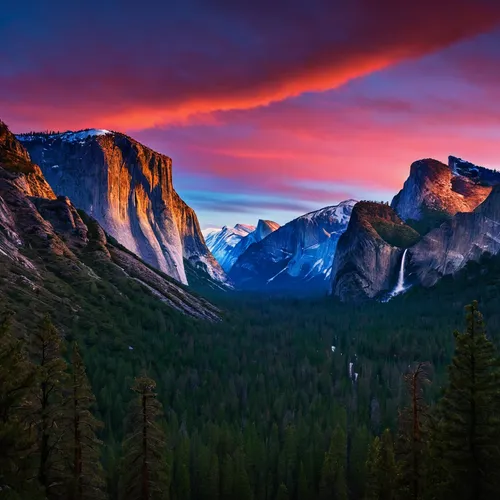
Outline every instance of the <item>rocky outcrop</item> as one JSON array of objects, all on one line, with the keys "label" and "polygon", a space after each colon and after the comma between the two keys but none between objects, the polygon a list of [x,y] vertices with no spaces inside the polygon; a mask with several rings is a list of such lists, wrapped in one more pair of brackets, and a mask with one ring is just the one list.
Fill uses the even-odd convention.
[{"label": "rocky outcrop", "polygon": [[393,199],[391,205],[403,220],[413,220],[417,221],[427,218],[436,218],[437,222],[441,222],[459,212],[470,212],[486,199],[491,191],[492,187],[500,182],[500,174],[464,161],[450,155],[448,166],[434,159],[425,159],[414,162],[411,166],[410,174],[402,189]]},{"label": "rocky outcrop", "polygon": [[206,234],[205,239],[207,246],[226,273],[229,272],[237,257],[237,256],[233,250],[238,243],[256,230],[255,226],[243,224],[237,224],[232,228],[225,226],[221,229],[217,230],[213,230]]},{"label": "rocky outcrop", "polygon": [[414,244],[419,238],[418,233],[404,223],[390,206],[372,202],[360,202],[354,206],[347,230],[339,239],[333,263],[331,289],[333,295],[343,301],[358,301],[374,298],[391,290],[396,284],[398,271],[404,249]]},{"label": "rocky outcrop", "polygon": [[[193,295],[181,285],[149,267],[136,256],[108,239],[104,231],[94,219],[76,209],[69,198],[63,196],[56,198],[40,172],[20,145],[10,139],[0,144],[0,158],[9,157],[11,163],[0,160],[0,266],[3,285],[19,287],[19,293],[28,294],[35,292],[34,301],[40,301],[39,296],[43,296],[47,302],[62,303],[72,287],[86,287],[94,281],[106,281],[108,287],[113,287],[113,281],[132,280],[141,284],[149,295],[153,295],[177,310],[190,316],[212,320],[218,319],[219,311],[206,301]],[[11,151],[15,151],[22,163],[18,165]],[[49,197],[42,197],[44,190]]]},{"label": "rocky outcrop", "polygon": [[486,252],[496,254],[500,252],[500,186],[495,186],[486,200],[471,213],[458,213],[451,220],[446,222],[423,237],[421,241],[409,250],[410,268],[415,277],[415,281],[425,286],[430,286],[436,283],[443,276],[455,273],[472,260],[477,260]]},{"label": "rocky outcrop", "polygon": [[275,289],[288,290],[299,286],[303,292],[307,289],[328,289],[331,267],[338,239],[347,227],[353,206],[356,202],[351,199],[334,206],[325,208],[302,216],[281,227],[257,243],[253,244],[238,258],[231,271],[230,276],[239,287],[254,289]]},{"label": "rocky outcrop", "polygon": [[25,175],[12,177],[13,181],[17,183],[18,187],[24,191],[29,196],[38,196],[53,199],[56,197],[53,191],[45,179],[38,165],[34,164],[31,160],[28,153],[4,123],[0,121],[0,166],[12,173],[21,173]]},{"label": "rocky outcrop", "polygon": [[67,196],[75,205],[95,218],[105,230],[127,248],[150,264],[183,283],[187,283],[184,258],[217,280],[225,281],[225,274],[206,246],[194,211],[184,203],[174,189],[172,181],[172,162],[170,158],[154,151],[125,135],[104,130],[89,129],[84,131],[59,134],[34,134],[18,136],[29,152],[33,160],[39,164],[46,179],[57,194]]}]

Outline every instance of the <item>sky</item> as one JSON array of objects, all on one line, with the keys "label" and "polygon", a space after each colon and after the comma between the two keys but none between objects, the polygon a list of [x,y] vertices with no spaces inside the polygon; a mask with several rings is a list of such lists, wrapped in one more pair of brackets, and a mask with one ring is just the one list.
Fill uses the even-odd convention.
[{"label": "sky", "polygon": [[191,0],[173,1],[87,0],[83,2],[24,0],[3,5],[0,20],[0,117],[16,133],[34,130],[76,130],[84,128],[102,128],[123,132],[173,159],[174,184],[181,197],[197,211],[202,228],[244,223],[255,224],[260,217],[284,223],[304,213],[351,198],[389,201],[401,187],[414,160],[431,157],[446,162],[450,153],[483,166],[500,169],[500,6],[499,0],[412,0]]}]

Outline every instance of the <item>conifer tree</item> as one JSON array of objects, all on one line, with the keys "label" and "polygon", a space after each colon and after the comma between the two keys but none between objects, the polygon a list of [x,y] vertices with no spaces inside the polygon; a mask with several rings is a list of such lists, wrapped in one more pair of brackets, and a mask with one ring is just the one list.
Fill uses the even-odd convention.
[{"label": "conifer tree", "polygon": [[493,344],[486,338],[484,322],[476,301],[466,307],[466,321],[467,327],[464,333],[455,332],[455,353],[449,369],[449,382],[439,406],[437,433],[438,447],[441,451],[441,464],[444,474],[443,490],[449,498],[469,500],[480,500],[500,497],[500,479],[498,473],[500,469],[500,407],[499,403],[500,391],[500,371],[498,359]]},{"label": "conifer tree", "polygon": [[30,416],[31,423],[36,433],[38,479],[47,499],[56,498],[61,491],[65,474],[65,464],[63,457],[64,428],[62,424],[63,406],[63,391],[67,376],[66,372],[67,364],[62,358],[63,340],[47,314],[40,322],[32,337],[31,348],[32,359],[36,365],[35,383],[32,389],[33,403]]},{"label": "conifer tree", "polygon": [[174,479],[173,481],[176,500],[189,500],[191,497],[191,485],[189,464],[190,460],[190,442],[187,435],[182,437],[177,445],[174,457]]},{"label": "conifer tree", "polygon": [[307,480],[304,467],[303,462],[300,462],[299,474],[298,478],[297,489],[297,500],[307,500],[310,498],[310,494]]},{"label": "conifer tree", "polygon": [[96,432],[102,425],[93,415],[91,411],[95,401],[86,373],[85,366],[79,351],[76,341],[73,345],[71,364],[70,389],[65,405],[65,424],[68,429],[66,436],[66,456],[69,464],[68,473],[69,478],[68,485],[68,498],[72,500],[97,499],[105,497],[104,492],[105,484],[103,470],[100,461],[100,449],[102,442],[96,438]]},{"label": "conifer tree", "polygon": [[346,435],[342,428],[337,426],[332,435],[329,449],[325,454],[321,473],[320,492],[320,500],[346,500],[348,495],[346,479],[347,451]]},{"label": "conifer tree", "polygon": [[369,449],[367,463],[367,481],[365,489],[365,500],[393,500],[396,496],[396,482],[398,473],[394,455],[393,442],[390,432],[387,428],[381,438],[376,437]]},{"label": "conifer tree", "polygon": [[225,455],[227,456],[223,459],[221,473],[220,494],[221,500],[230,500],[233,498],[234,482],[234,465],[232,457],[229,455]]},{"label": "conifer tree", "polygon": [[370,434],[366,426],[360,426],[355,429],[352,436],[350,444],[348,464],[348,481],[350,488],[350,493],[353,498],[362,498],[365,490],[366,478],[366,468],[367,454],[370,443]]},{"label": "conifer tree", "polygon": [[29,408],[29,392],[34,382],[34,367],[29,361],[24,341],[13,337],[10,316],[5,315],[0,322],[0,467],[0,492],[10,491],[15,492],[21,497],[35,494],[33,492],[36,487],[31,480],[35,475],[29,458],[33,450],[34,442],[24,419],[24,414]]},{"label": "conifer tree", "polygon": [[253,496],[245,464],[245,456],[242,450],[237,450],[234,457],[234,469],[233,492],[233,498],[237,498],[243,500],[252,500]]},{"label": "conifer tree", "polygon": [[166,439],[161,425],[162,411],[161,403],[157,400],[156,387],[155,381],[148,377],[144,376],[136,378],[132,389],[136,396],[132,403],[129,427],[129,432],[124,441],[123,446],[122,487],[122,498],[128,500],[154,500],[167,499],[169,495],[168,486],[166,455]]},{"label": "conifer tree", "polygon": [[424,400],[423,391],[424,384],[428,382],[426,371],[427,364],[420,362],[404,376],[410,401],[408,406],[401,411],[399,417],[399,433],[397,445],[398,462],[400,474],[400,493],[404,498],[416,500],[422,497],[424,476],[424,454],[426,445],[428,408]]}]

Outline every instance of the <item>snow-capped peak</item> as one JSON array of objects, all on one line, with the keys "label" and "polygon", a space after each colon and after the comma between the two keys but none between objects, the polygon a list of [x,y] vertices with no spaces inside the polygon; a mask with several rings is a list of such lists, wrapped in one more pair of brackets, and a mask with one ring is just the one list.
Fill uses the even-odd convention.
[{"label": "snow-capped peak", "polygon": [[209,228],[203,233],[208,247],[214,256],[224,269],[229,269],[232,262],[230,255],[235,246],[243,239],[255,231],[255,227],[247,224],[237,224],[233,227],[223,226],[221,229]]},{"label": "snow-capped peak", "polygon": [[247,234],[255,230],[255,226],[254,226],[247,224],[243,224],[239,223],[234,226],[234,230],[246,233]]},{"label": "snow-capped peak", "polygon": [[204,237],[205,238],[207,238],[210,234],[219,232],[223,229],[222,228],[214,227],[209,227],[207,228],[206,228],[201,231]]},{"label": "snow-capped peak", "polygon": [[353,199],[349,199],[341,202],[336,205],[330,206],[311,212],[299,217],[299,219],[305,219],[311,221],[319,217],[323,217],[328,216],[336,220],[340,224],[348,224],[353,208],[357,201]]}]

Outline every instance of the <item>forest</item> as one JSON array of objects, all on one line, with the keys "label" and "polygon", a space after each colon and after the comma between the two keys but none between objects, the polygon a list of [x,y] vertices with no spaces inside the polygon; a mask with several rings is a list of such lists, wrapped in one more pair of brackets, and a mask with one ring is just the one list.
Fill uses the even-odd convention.
[{"label": "forest", "polygon": [[387,303],[341,304],[328,297],[312,299],[216,292],[199,289],[223,310],[222,321],[213,323],[189,319],[146,294],[140,287],[122,286],[118,295],[104,281],[79,287],[82,308],[76,313],[64,307],[48,309],[16,290],[2,292],[0,340],[0,497],[15,499],[264,499],[268,500],[339,499],[487,499],[500,497],[500,402],[498,336],[500,325],[500,257],[485,257],[479,262],[472,262],[456,276],[445,278],[431,289],[415,288]]}]

